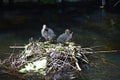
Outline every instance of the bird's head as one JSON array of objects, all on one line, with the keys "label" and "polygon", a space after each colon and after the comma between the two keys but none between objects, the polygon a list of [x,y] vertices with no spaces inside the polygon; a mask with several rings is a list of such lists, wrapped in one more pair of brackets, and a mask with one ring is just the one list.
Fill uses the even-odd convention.
[{"label": "bird's head", "polygon": [[44,24],[43,26],[43,30],[46,31],[48,31],[48,29],[46,25]]},{"label": "bird's head", "polygon": [[44,29],[48,28],[47,27],[44,23],[43,28]]},{"label": "bird's head", "polygon": [[67,30],[66,28],[65,33],[69,34],[71,32],[68,28]]}]

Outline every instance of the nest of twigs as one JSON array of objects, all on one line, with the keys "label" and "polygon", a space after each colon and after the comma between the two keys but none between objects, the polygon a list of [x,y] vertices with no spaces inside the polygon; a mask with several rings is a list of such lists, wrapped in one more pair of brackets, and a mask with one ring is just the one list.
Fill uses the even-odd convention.
[{"label": "nest of twigs", "polygon": [[[93,53],[93,50],[90,48],[81,48],[81,46],[79,45],[77,45],[73,42],[68,42],[64,44],[59,43],[43,42],[39,41],[35,41],[31,40],[28,45],[23,46],[24,50],[21,52],[17,54],[10,54],[12,55],[8,58],[2,61],[1,60],[0,67],[0,74],[2,75],[6,75],[13,76],[20,79],[21,80],[57,80],[66,80],[81,79],[85,79],[85,77],[82,73],[83,68],[81,67],[85,64],[89,64],[88,55],[89,54]],[[16,47],[17,49],[17,46]]]}]

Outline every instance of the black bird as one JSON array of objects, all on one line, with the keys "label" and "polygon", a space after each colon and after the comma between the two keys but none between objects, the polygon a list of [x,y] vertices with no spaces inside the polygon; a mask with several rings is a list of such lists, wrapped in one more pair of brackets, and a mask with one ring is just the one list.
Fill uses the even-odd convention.
[{"label": "black bird", "polygon": [[63,43],[67,42],[72,38],[73,32],[72,32],[68,29],[66,29],[64,33],[63,33],[57,38],[57,42]]},{"label": "black bird", "polygon": [[46,41],[49,41],[54,40],[52,39],[56,36],[54,32],[51,28],[49,28],[44,24],[42,29],[41,32],[42,37],[44,37]]}]

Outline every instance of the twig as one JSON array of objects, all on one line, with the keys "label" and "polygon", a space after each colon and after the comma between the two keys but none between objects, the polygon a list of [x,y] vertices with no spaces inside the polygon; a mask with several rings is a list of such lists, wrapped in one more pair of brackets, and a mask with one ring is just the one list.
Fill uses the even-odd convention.
[{"label": "twig", "polygon": [[76,62],[75,63],[78,70],[81,71],[81,69],[78,63],[78,61],[74,56],[74,58]]},{"label": "twig", "polygon": [[120,51],[120,50],[112,50],[108,51],[89,51],[83,52],[85,51],[79,52],[83,54],[87,54],[100,53],[116,53]]},{"label": "twig", "polygon": [[25,46],[9,46],[9,48],[25,48]]},{"label": "twig", "polygon": [[119,2],[120,4],[120,0],[116,2],[113,6],[114,8]]},{"label": "twig", "polygon": [[108,51],[94,51],[94,53],[115,53],[119,51],[120,50],[112,50]]}]

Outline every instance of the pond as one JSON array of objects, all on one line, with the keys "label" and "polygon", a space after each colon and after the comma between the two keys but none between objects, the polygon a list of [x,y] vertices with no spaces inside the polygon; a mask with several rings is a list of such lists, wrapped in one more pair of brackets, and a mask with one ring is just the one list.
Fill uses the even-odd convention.
[{"label": "pond", "polygon": [[[72,41],[76,42],[76,43],[81,45],[83,47],[92,47],[96,50],[103,50],[107,51],[114,50],[120,50],[120,36],[120,22],[120,16],[118,12],[116,13],[105,9],[101,9],[98,7],[87,8],[71,7],[66,7],[64,8],[65,9],[52,7],[48,9],[46,8],[40,8],[28,9],[30,8],[24,9],[20,9],[13,8],[9,10],[10,9],[1,9],[0,18],[0,29],[1,27],[0,34],[0,59],[2,60],[6,58],[13,52],[18,51],[17,49],[10,49],[9,46],[16,45],[20,46],[28,43],[30,37],[31,38],[32,37],[37,40],[41,37],[41,29],[43,24],[45,24],[49,27],[53,29],[58,37],[61,33],[63,33],[66,28],[68,28],[72,31],[74,32],[73,35]],[[89,80],[119,80],[120,78],[120,62],[119,64],[120,56],[120,52],[116,52],[118,53],[104,53],[96,54],[94,55],[100,56],[104,56],[104,58],[110,63],[106,65],[105,69],[100,69],[96,72],[94,72],[88,71],[87,75]],[[102,66],[103,64],[99,65]]]}]

